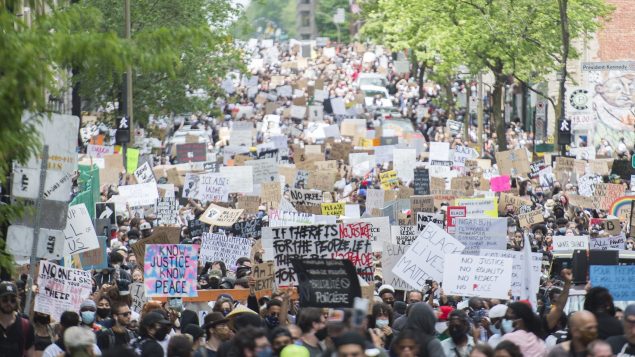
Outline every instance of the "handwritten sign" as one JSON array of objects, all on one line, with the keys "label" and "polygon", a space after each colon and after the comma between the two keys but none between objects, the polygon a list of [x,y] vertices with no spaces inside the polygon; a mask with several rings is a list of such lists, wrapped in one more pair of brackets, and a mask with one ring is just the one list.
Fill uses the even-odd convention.
[{"label": "handwritten sign", "polygon": [[391,231],[389,219],[388,217],[373,217],[375,218],[351,219],[344,219],[342,224],[340,226],[340,236],[343,238],[358,238],[367,239],[371,241],[373,252],[381,252],[382,242],[389,240],[390,231]]},{"label": "handwritten sign", "polygon": [[98,158],[103,158],[107,155],[112,155],[114,152],[114,148],[113,146],[109,146],[97,145],[88,144],[87,147],[87,154],[89,157]]},{"label": "handwritten sign", "polygon": [[429,172],[426,168],[418,167],[414,169],[414,195],[430,195],[430,177]]},{"label": "handwritten sign", "polygon": [[154,205],[159,197],[158,196],[158,189],[156,183],[150,182],[151,183],[146,183],[131,185],[118,186],[119,195],[123,197],[127,203],[131,206],[137,206]]},{"label": "handwritten sign", "polygon": [[589,245],[589,236],[553,236],[553,251],[572,251],[578,249],[587,250]]},{"label": "handwritten sign", "polygon": [[262,221],[259,217],[257,219],[235,222],[230,231],[235,235],[242,237],[249,238],[259,238],[261,235],[262,225]]},{"label": "handwritten sign", "polygon": [[147,161],[146,161],[134,171],[134,175],[138,183],[145,183],[156,182],[152,169]]},{"label": "handwritten sign", "polygon": [[496,176],[491,178],[490,181],[490,187],[493,192],[507,192],[511,190],[511,184],[510,177],[505,175],[506,176]]},{"label": "handwritten sign", "polygon": [[480,249],[492,249],[505,250],[507,242],[507,218],[455,218],[456,226],[454,237],[459,241],[465,245],[465,250],[461,253],[471,255],[478,255]]},{"label": "handwritten sign", "polygon": [[387,190],[389,190],[398,186],[399,180],[397,176],[397,172],[395,170],[391,170],[379,174],[380,178],[381,184],[382,189]]},{"label": "handwritten sign", "polygon": [[337,202],[335,203],[322,203],[321,206],[321,211],[323,215],[327,215],[338,216],[344,215],[345,209],[345,203],[343,202]]},{"label": "handwritten sign", "polygon": [[146,289],[146,295],[149,297],[194,297],[198,295],[196,290],[198,258],[197,251],[198,246],[187,244],[151,244],[146,247],[144,265],[144,281]]},{"label": "handwritten sign", "polygon": [[542,210],[536,210],[526,213],[522,213],[518,215],[520,226],[524,228],[530,228],[532,225],[542,223],[544,222],[544,218]]},{"label": "handwritten sign", "polygon": [[401,279],[392,272],[395,266],[404,254],[408,247],[404,245],[392,244],[387,242],[383,242],[381,259],[383,280],[386,284],[393,286],[397,290],[413,290],[413,287]]},{"label": "handwritten sign", "polygon": [[478,256],[469,256],[457,254],[450,254],[445,257],[444,263],[443,286],[444,292],[449,295],[470,296],[476,296],[486,298],[508,299],[508,291],[511,284],[513,260],[510,258],[502,258]]},{"label": "handwritten sign", "polygon": [[244,257],[249,257],[251,252],[251,240],[247,238],[235,237],[230,237],[223,234],[209,233],[205,232],[202,237],[202,241],[200,249],[199,260],[203,263],[218,261],[223,261],[226,265],[230,266],[235,264],[237,259]]},{"label": "handwritten sign", "polygon": [[456,206],[466,206],[466,213],[467,217],[474,218],[483,218],[487,217],[496,218],[498,217],[497,197],[486,197],[484,198],[459,198],[454,201]]},{"label": "handwritten sign", "polygon": [[225,227],[231,227],[234,223],[238,221],[244,210],[240,209],[234,209],[226,208],[212,204],[206,209],[206,210],[199,218],[200,221],[211,225]]},{"label": "handwritten sign", "polygon": [[84,203],[78,205],[70,206],[68,210],[67,217],[66,228],[64,229],[65,241],[65,255],[67,256],[82,252],[99,248],[99,242],[93,226],[91,218]]},{"label": "handwritten sign", "polygon": [[224,166],[220,168],[220,173],[225,177],[229,178],[229,193],[251,193],[253,190],[253,166]]},{"label": "handwritten sign", "polygon": [[84,251],[79,254],[80,261],[81,265],[84,270],[89,270],[93,269],[98,270],[103,269],[107,267],[107,250],[105,249],[106,245],[107,237],[103,236],[98,236],[99,247],[95,249]]},{"label": "handwritten sign", "polygon": [[272,261],[269,261],[257,264],[253,267],[252,275],[255,280],[255,290],[257,291],[270,290],[274,288],[274,264]]},{"label": "handwritten sign", "polygon": [[253,184],[260,184],[264,182],[271,182],[276,180],[278,176],[278,169],[275,158],[266,158],[268,159],[251,160],[245,161],[245,165],[253,167]]},{"label": "handwritten sign", "polygon": [[[411,225],[406,225],[402,226],[391,226],[391,243],[403,246],[408,246],[412,244],[416,239],[419,233],[417,226]],[[382,266],[384,269],[386,268]]]},{"label": "handwritten sign", "polygon": [[292,259],[293,267],[297,274],[299,283],[298,290],[300,298],[300,307],[311,307],[330,308],[353,307],[354,301],[356,297],[361,297],[361,288],[357,277],[355,268],[351,262],[346,260],[322,259]]},{"label": "handwritten sign", "polygon": [[[524,261],[525,253],[521,252],[506,250],[499,250],[481,249],[479,254],[480,256],[502,258],[511,258],[513,263],[512,270],[512,279],[511,284],[512,296],[519,298],[524,295],[528,272],[526,271]],[[541,270],[542,266],[542,253],[531,253],[531,259],[529,277],[529,295],[537,294],[539,287],[542,274]]]},{"label": "handwritten sign", "polygon": [[625,246],[626,238],[623,233],[615,236],[603,237],[591,238],[589,244],[591,250],[624,250]]},{"label": "handwritten sign", "polygon": [[435,224],[428,224],[424,230],[419,235],[413,244],[408,249],[394,267],[392,272],[411,286],[419,290],[423,288],[426,280],[431,279],[437,281],[442,281],[443,275],[444,257],[448,254],[457,253],[461,253],[465,247],[464,245]]},{"label": "handwritten sign", "polygon": [[446,227],[449,234],[454,234],[456,225],[455,218],[466,217],[467,213],[466,207],[462,206],[448,206],[447,209],[446,220],[447,218],[447,223]]},{"label": "handwritten sign", "polygon": [[139,313],[142,311],[143,307],[148,300],[146,296],[144,283],[133,283],[129,285],[129,291],[132,298],[132,303],[130,307],[132,311]]},{"label": "handwritten sign", "polygon": [[161,197],[157,202],[156,210],[155,212],[158,225],[172,225],[179,224],[178,215],[178,203],[175,197]]},{"label": "handwritten sign", "polygon": [[603,265],[599,266],[595,265],[590,265],[590,281],[593,286],[601,286],[606,288],[609,290],[615,301],[630,301],[635,300],[635,265],[617,265],[613,266]]},{"label": "handwritten sign", "polygon": [[438,213],[420,212],[416,212],[417,233],[423,231],[429,223],[433,223],[443,227],[444,220],[443,213]]},{"label": "handwritten sign", "polygon": [[270,209],[268,214],[269,224],[270,227],[292,226],[297,225],[309,225],[315,223],[314,219],[314,215],[308,213],[298,212],[291,212],[273,209]]},{"label": "handwritten sign", "polygon": [[51,315],[53,319],[58,320],[62,313],[66,311],[79,311],[81,303],[89,297],[92,292],[92,277],[90,271],[68,268],[46,261],[40,261],[39,272],[37,276],[38,292],[35,298],[34,310],[38,312]]},{"label": "handwritten sign", "polygon": [[309,206],[320,206],[323,201],[323,194],[321,191],[298,189],[290,189],[289,193],[290,195],[290,202],[296,205]]}]

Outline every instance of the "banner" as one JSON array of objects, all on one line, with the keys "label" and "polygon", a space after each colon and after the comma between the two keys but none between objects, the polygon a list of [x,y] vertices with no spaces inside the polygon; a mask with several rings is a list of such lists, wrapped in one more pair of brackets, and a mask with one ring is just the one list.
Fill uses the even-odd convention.
[{"label": "banner", "polygon": [[356,273],[355,268],[351,262],[344,260],[322,259],[292,259],[291,261],[298,277],[298,289],[300,300],[300,307],[339,308],[352,308],[356,297],[361,297],[361,288]]},{"label": "banner", "polygon": [[229,237],[223,234],[209,233],[203,233],[199,256],[199,260],[203,263],[218,261],[224,262],[227,266],[231,266],[235,265],[237,259],[244,257],[250,257],[251,249],[251,240],[247,238],[237,237]]},{"label": "banner", "polygon": [[613,297],[613,301],[631,301],[635,300],[635,265],[628,265],[624,266],[618,265],[611,266],[605,265],[599,266],[595,265],[591,265],[589,270],[591,284],[595,287],[601,286],[607,288]]},{"label": "banner", "polygon": [[512,270],[512,258],[500,258],[477,256],[469,256],[457,254],[450,254],[445,257],[444,263],[443,284],[444,293],[448,295],[469,296],[475,296],[485,298],[508,299],[509,288],[511,284]]},{"label": "banner", "polygon": [[454,236],[457,240],[464,244],[465,248],[462,254],[473,255],[478,255],[480,249],[484,249],[505,250],[507,243],[507,218],[455,218],[456,228]]},{"label": "banner", "polygon": [[409,246],[407,251],[395,265],[392,272],[411,286],[421,291],[427,280],[433,280],[439,282],[443,279],[443,265],[445,254],[461,253],[465,247],[464,245],[435,224],[428,224],[424,230],[419,235],[413,244]]},{"label": "banner", "polygon": [[197,275],[198,257],[197,252],[198,246],[187,244],[152,244],[146,246],[144,265],[144,281],[146,289],[146,295],[149,297],[193,297],[197,296]]},{"label": "banner", "polygon": [[79,311],[81,303],[88,298],[92,292],[92,277],[90,271],[68,268],[47,261],[41,260],[39,267],[39,272],[37,276],[37,284],[39,288],[35,298],[34,311],[51,315],[51,319],[58,320],[62,313],[66,311]]}]

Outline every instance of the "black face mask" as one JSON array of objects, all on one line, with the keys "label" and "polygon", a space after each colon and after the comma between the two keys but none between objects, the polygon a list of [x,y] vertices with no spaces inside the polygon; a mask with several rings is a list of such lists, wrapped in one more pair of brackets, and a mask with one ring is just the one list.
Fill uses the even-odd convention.
[{"label": "black face mask", "polygon": [[450,326],[448,330],[448,332],[453,341],[460,341],[466,335],[466,331],[464,328],[455,326]]},{"label": "black face mask", "polygon": [[104,319],[109,317],[110,315],[111,309],[109,308],[97,308],[96,315],[103,319]]},{"label": "black face mask", "polygon": [[163,341],[169,332],[170,331],[170,327],[169,325],[167,326],[163,326],[158,330],[155,332],[154,337],[156,341]]},{"label": "black face mask", "polygon": [[318,340],[323,341],[328,336],[328,332],[326,327],[324,327],[316,332],[315,335]]},{"label": "black face mask", "polygon": [[46,325],[50,324],[50,316],[48,315],[35,314],[33,318],[35,323],[41,324],[42,325]]}]

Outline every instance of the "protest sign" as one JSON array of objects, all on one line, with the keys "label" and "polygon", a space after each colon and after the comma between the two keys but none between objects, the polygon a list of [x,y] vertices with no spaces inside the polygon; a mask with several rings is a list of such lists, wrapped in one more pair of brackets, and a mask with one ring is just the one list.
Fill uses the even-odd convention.
[{"label": "protest sign", "polygon": [[508,176],[495,176],[490,179],[490,187],[493,192],[507,192],[511,190],[511,184],[510,177]]},{"label": "protest sign", "polygon": [[425,196],[411,196],[410,200],[410,204],[413,214],[417,212],[422,212],[433,213],[435,212],[434,203],[434,196],[427,195]]},{"label": "protest sign", "polygon": [[153,244],[176,244],[180,241],[178,235],[174,236],[168,235],[166,231],[158,231],[155,227],[155,231],[149,238],[144,238],[135,243],[131,244],[130,246],[134,253],[136,257],[139,264],[144,262],[146,245]]},{"label": "protest sign", "polygon": [[595,185],[603,182],[602,177],[590,174],[578,177],[578,191],[581,196],[589,197],[592,196],[595,190]]},{"label": "protest sign", "polygon": [[418,236],[414,242],[395,265],[392,271],[396,276],[400,278],[415,289],[422,290],[426,280],[442,281],[443,275],[443,266],[444,258],[447,254],[460,253],[464,250],[464,245],[435,224],[428,224],[424,230]]},{"label": "protest sign", "polygon": [[414,195],[430,195],[430,179],[429,172],[426,168],[418,167],[414,169]]},{"label": "protest sign", "polygon": [[391,228],[388,217],[376,217],[374,218],[352,219],[344,219],[340,227],[340,236],[343,238],[360,238],[369,239],[371,242],[373,251],[377,252],[381,250],[382,242],[384,241],[388,241]]},{"label": "protest sign", "polygon": [[156,182],[152,169],[147,161],[141,165],[134,171],[134,175],[137,181],[137,183],[145,183]]},{"label": "protest sign", "polygon": [[[203,202],[226,202],[228,199],[228,195],[230,191],[230,179],[219,173],[206,173],[199,175],[186,175],[186,183],[184,187],[184,192],[188,198],[193,198],[201,200]],[[194,180],[193,176],[198,178],[197,182],[195,187],[190,188],[189,180]]]},{"label": "protest sign", "polygon": [[382,189],[387,190],[392,190],[390,189],[395,188],[398,186],[399,180],[397,176],[397,172],[395,170],[391,170],[389,171],[383,172],[379,174],[380,178],[381,184]]},{"label": "protest sign", "polygon": [[591,265],[589,270],[590,276],[590,282],[594,287],[599,286],[607,288],[612,296],[614,301],[631,301],[635,300],[635,265],[615,265],[611,266],[607,265]]},{"label": "protest sign", "polygon": [[625,194],[625,186],[620,184],[602,183],[596,183],[595,188],[593,195],[595,206],[605,210],[609,210],[613,202]]},{"label": "protest sign", "polygon": [[397,175],[402,181],[407,182],[414,180],[414,170],[416,163],[416,149],[399,149],[395,148],[393,151],[393,168],[397,171]]},{"label": "protest sign", "polygon": [[444,222],[444,218],[443,213],[418,212],[416,213],[416,226],[417,232],[422,232],[429,223],[433,223],[439,226],[443,226]]},{"label": "protest sign", "polygon": [[282,197],[281,188],[280,182],[266,182],[261,184],[261,188],[260,192],[261,202],[264,204],[268,204],[270,208],[278,208],[280,201]]},{"label": "protest sign", "polygon": [[65,240],[65,249],[64,254],[67,256],[82,252],[99,248],[99,243],[91,218],[84,203],[68,207],[66,226],[64,230]]},{"label": "protest sign", "polygon": [[92,277],[90,271],[68,268],[44,260],[40,261],[39,270],[37,277],[37,284],[39,288],[35,297],[34,311],[51,315],[51,319],[58,320],[62,313],[66,311],[78,311],[82,302],[88,298],[92,292]]},{"label": "protest sign", "polygon": [[262,224],[262,220],[259,218],[243,221],[235,222],[230,231],[235,235],[247,238],[258,238],[261,236]]},{"label": "protest sign", "polygon": [[79,253],[79,257],[81,265],[83,270],[89,270],[93,269],[98,270],[103,269],[107,267],[107,250],[103,247],[106,247],[107,237],[103,236],[98,236],[99,247],[95,249],[90,250]]},{"label": "protest sign", "polygon": [[449,234],[454,234],[456,225],[455,218],[466,217],[467,211],[465,206],[447,206],[446,221],[447,221],[446,228]]},{"label": "protest sign", "polygon": [[415,240],[419,233],[417,226],[411,225],[395,225],[391,227],[391,243],[396,245],[407,246],[411,245]]},{"label": "protest sign", "polygon": [[305,170],[297,170],[296,173],[295,177],[293,181],[293,187],[298,188],[303,188],[308,187],[307,181],[308,183],[309,172]]},{"label": "protest sign", "polygon": [[197,296],[197,271],[198,261],[197,246],[189,244],[151,244],[146,247],[144,265],[144,281],[146,289],[146,295],[149,297],[192,297]]},{"label": "protest sign", "polygon": [[237,209],[244,209],[245,214],[257,214],[260,209],[261,200],[259,196],[239,196],[235,205]]},{"label": "protest sign", "polygon": [[461,254],[474,255],[478,255],[481,249],[505,250],[507,242],[507,218],[455,218],[456,228],[454,236],[456,239],[465,245],[465,248]]},{"label": "protest sign", "polygon": [[477,256],[469,256],[457,254],[450,254],[445,257],[443,275],[443,288],[445,293],[449,295],[468,296],[477,296],[483,298],[487,298],[508,299],[508,292],[511,285],[513,260],[510,258],[504,258]]},{"label": "protest sign", "polygon": [[186,143],[184,144],[176,144],[176,161],[179,163],[198,162],[207,161],[207,143]]},{"label": "protest sign", "polygon": [[369,212],[374,208],[381,209],[384,205],[384,190],[380,189],[372,189],[368,188],[366,194],[366,211]]},{"label": "protest sign", "polygon": [[540,283],[542,263],[542,253],[531,253],[531,260],[529,277],[526,276],[527,272],[524,265],[525,253],[523,252],[504,250],[499,250],[481,249],[479,254],[480,256],[502,258],[512,258],[512,269],[511,288],[512,296],[516,298],[523,298],[527,281],[529,282],[528,293],[532,296],[538,293]]},{"label": "protest sign", "polygon": [[158,199],[155,214],[156,212],[156,221],[157,225],[174,225],[179,224],[178,213],[178,203],[175,197],[162,197]]},{"label": "protest sign", "polygon": [[496,162],[498,165],[500,174],[510,176],[527,176],[531,171],[529,167],[529,162],[526,150],[524,149],[515,149],[515,150],[496,152],[495,154]]},{"label": "protest sign", "polygon": [[518,214],[531,211],[531,207],[534,203],[529,199],[525,199],[514,195],[510,193],[501,192],[500,195],[500,200],[498,204],[498,213],[504,216],[507,212],[508,205],[512,209],[514,214]]},{"label": "protest sign", "polygon": [[89,157],[96,158],[103,158],[107,155],[112,155],[114,152],[114,148],[113,146],[109,146],[97,145],[89,144],[88,143],[86,152]]},{"label": "protest sign", "polygon": [[131,310],[137,313],[141,313],[143,307],[148,300],[146,296],[145,287],[144,283],[140,283],[136,282],[129,285],[129,291],[132,298]]},{"label": "protest sign", "polygon": [[188,227],[190,234],[191,238],[197,237],[201,237],[203,232],[207,231],[209,229],[209,225],[206,224],[197,219],[192,219],[188,221]]},{"label": "protest sign", "polygon": [[522,213],[518,215],[519,223],[522,228],[530,228],[532,225],[542,223],[544,222],[543,210],[535,210],[530,212],[524,213]]},{"label": "protest sign", "polygon": [[351,262],[346,260],[322,259],[292,259],[291,261],[298,277],[298,289],[300,300],[300,307],[341,308],[352,308],[354,303],[355,298],[361,297],[361,288],[356,273],[355,268]]},{"label": "protest sign", "polygon": [[291,212],[274,209],[270,209],[268,214],[269,226],[272,227],[288,226],[301,225],[309,225],[315,223],[314,220],[313,215],[311,214],[300,212]]},{"label": "protest sign", "polygon": [[344,215],[345,207],[345,203],[343,202],[338,202],[334,203],[321,203],[321,211],[323,215],[328,215],[339,216]]},{"label": "protest sign", "polygon": [[392,286],[397,290],[404,290],[408,291],[414,289],[410,285],[401,279],[392,272],[394,267],[406,251],[408,247],[403,245],[393,244],[387,242],[383,242],[382,247],[381,263],[382,269],[382,277],[384,282]]},{"label": "protest sign", "polygon": [[212,204],[211,203],[206,210],[199,218],[200,221],[214,226],[231,227],[240,217],[243,214],[244,210],[240,209],[236,209],[226,208]]},{"label": "protest sign", "polygon": [[253,167],[253,184],[260,184],[264,182],[269,182],[276,181],[278,177],[278,168],[276,163],[276,159],[272,158],[266,158],[268,159],[251,160],[245,161],[245,165]]},{"label": "protest sign", "polygon": [[611,219],[591,218],[589,222],[589,226],[592,236],[615,236],[620,234],[622,228],[619,219]]},{"label": "protest sign", "polygon": [[136,206],[154,205],[159,197],[158,196],[158,191],[156,183],[152,182],[147,183],[119,186],[118,189],[119,193],[131,207]]},{"label": "protest sign", "polygon": [[271,261],[261,263],[257,264],[253,267],[252,275],[255,280],[255,291],[270,290],[274,289],[274,263]]},{"label": "protest sign", "polygon": [[294,205],[311,206],[320,206],[323,201],[323,192],[314,190],[294,189],[289,189],[290,200]]},{"label": "protest sign", "polygon": [[454,201],[455,206],[466,206],[466,216],[472,218],[483,218],[487,217],[496,218],[498,217],[497,197],[487,197],[483,198],[459,198]]},{"label": "protest sign", "polygon": [[[294,270],[290,263],[291,258],[326,258],[347,259],[354,263],[360,276],[368,280],[373,279],[372,252],[370,241],[364,238],[354,238],[346,239],[340,238],[339,224],[329,224],[327,225],[312,225],[285,227],[263,227],[262,234],[262,244],[265,251],[264,260],[273,260],[276,267],[276,286],[283,286],[293,285],[296,281]],[[288,244],[291,240],[294,244]]]},{"label": "protest sign", "polygon": [[249,238],[235,237],[230,237],[223,234],[209,233],[203,233],[199,256],[199,260],[203,263],[218,261],[222,261],[228,266],[235,265],[237,259],[243,257],[249,257],[251,250],[251,241]]},{"label": "protest sign", "polygon": [[430,160],[435,160],[448,161],[450,158],[450,146],[448,142],[430,142],[430,151],[429,149],[430,156]]},{"label": "protest sign", "polygon": [[572,251],[578,249],[587,250],[589,245],[589,236],[553,236],[553,251]]},{"label": "protest sign", "polygon": [[253,190],[253,166],[222,166],[219,172],[225,177],[229,178],[229,193],[251,193]]},{"label": "protest sign", "polygon": [[589,242],[589,246],[590,250],[625,250],[626,236],[622,233],[614,236],[603,237],[599,237],[591,238]]}]

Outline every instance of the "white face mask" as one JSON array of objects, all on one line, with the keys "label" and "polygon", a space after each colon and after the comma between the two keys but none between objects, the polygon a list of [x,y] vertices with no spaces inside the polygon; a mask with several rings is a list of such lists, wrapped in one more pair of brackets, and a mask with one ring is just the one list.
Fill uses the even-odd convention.
[{"label": "white face mask", "polygon": [[382,328],[388,326],[389,322],[389,320],[387,319],[379,319],[377,320],[376,320],[375,324],[377,328]]},{"label": "white face mask", "polygon": [[435,329],[438,334],[442,334],[447,328],[447,322],[438,322],[436,323],[435,324]]}]

